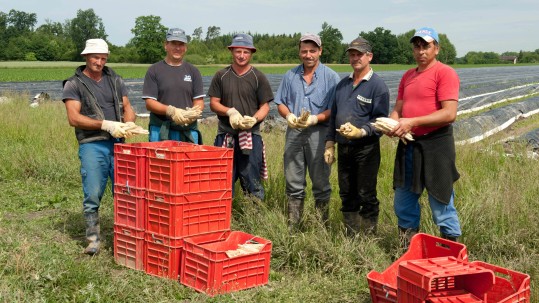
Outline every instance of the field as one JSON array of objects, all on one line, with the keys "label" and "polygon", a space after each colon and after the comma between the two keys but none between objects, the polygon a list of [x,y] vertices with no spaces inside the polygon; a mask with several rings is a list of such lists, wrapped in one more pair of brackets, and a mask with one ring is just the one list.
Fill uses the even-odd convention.
[{"label": "field", "polygon": [[[102,205],[102,231],[104,235],[104,249],[100,255],[90,258],[81,253],[84,246],[84,226],[81,207],[82,196],[76,142],[72,128],[68,124],[62,102],[48,102],[36,108],[29,108],[26,95],[10,94],[11,103],[0,104],[3,137],[0,143],[0,152],[3,160],[0,169],[0,234],[0,302],[365,302],[370,302],[366,275],[370,270],[382,271],[399,256],[396,221],[392,208],[392,173],[396,141],[382,137],[382,165],[379,176],[378,191],[381,207],[379,231],[376,237],[345,238],[343,231],[335,164],[332,171],[331,226],[326,230],[314,219],[313,197],[308,196],[306,206],[306,220],[301,233],[291,234],[287,232],[284,177],[282,166],[284,134],[276,131],[262,134],[267,145],[269,179],[265,184],[267,199],[263,205],[255,205],[240,195],[235,199],[233,207],[232,230],[239,230],[271,240],[273,244],[270,281],[266,286],[212,298],[195,292],[177,282],[158,278],[115,264],[113,256],[113,205],[110,189],[105,195]],[[539,240],[539,162],[525,156],[527,151],[525,145],[513,144],[513,157],[506,156],[503,140],[509,135],[518,135],[539,126],[539,114],[520,119],[510,127],[477,143],[457,146],[457,165],[462,177],[456,184],[456,203],[463,229],[462,242],[467,245],[470,260],[479,260],[529,274],[531,278],[532,302],[539,301]],[[438,236],[427,206],[423,210],[421,230]],[[216,131],[216,125],[201,125],[205,143],[213,142]],[[140,118],[137,123],[146,127],[148,121]],[[143,136],[130,141],[146,141]]]}]

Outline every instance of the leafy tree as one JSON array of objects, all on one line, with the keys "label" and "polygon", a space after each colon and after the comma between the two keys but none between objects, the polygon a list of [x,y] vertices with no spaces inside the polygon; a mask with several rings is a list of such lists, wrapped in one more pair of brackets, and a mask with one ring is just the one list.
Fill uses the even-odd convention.
[{"label": "leafy tree", "polygon": [[74,43],[77,51],[75,60],[82,60],[80,53],[85,47],[86,40],[90,39],[99,38],[106,40],[107,36],[104,25],[101,18],[96,15],[93,9],[83,10],[78,9],[77,13],[77,17],[67,22],[66,26],[68,31],[69,35]]},{"label": "leafy tree", "polygon": [[20,11],[15,10],[11,9],[7,16],[7,23],[8,25],[7,30],[8,38],[18,36],[32,32],[33,32],[35,24],[37,23],[37,15],[34,13],[28,13]]},{"label": "leafy tree", "polygon": [[392,34],[390,30],[386,30],[382,27],[377,27],[374,31],[368,32],[361,32],[360,36],[369,41],[373,49],[373,58],[371,63],[376,64],[389,64],[396,63],[395,56],[399,50],[398,45],[397,37]]},{"label": "leafy tree", "polygon": [[198,40],[199,42],[202,38],[202,35],[203,31],[202,27],[197,27],[199,28],[196,28],[193,32],[192,36],[193,40]]},{"label": "leafy tree", "polygon": [[400,64],[415,64],[415,60],[413,56],[413,52],[410,40],[413,36],[416,30],[412,29],[405,33],[397,35],[397,52],[394,57],[395,63]]},{"label": "leafy tree", "polygon": [[323,51],[320,60],[325,63],[336,63],[341,61],[342,55],[344,51],[341,42],[343,39],[342,33],[336,28],[334,28],[325,21],[322,25],[322,30],[318,33],[322,41]]},{"label": "leafy tree", "polygon": [[437,57],[438,60],[446,64],[454,64],[456,59],[456,50],[454,46],[450,41],[447,36],[447,35],[440,33],[439,36],[440,50]]},{"label": "leafy tree", "polygon": [[205,41],[207,42],[216,38],[219,37],[221,28],[216,26],[209,26],[207,30],[206,38]]},{"label": "leafy tree", "polygon": [[131,42],[136,47],[141,63],[153,63],[162,59],[165,53],[163,45],[167,28],[161,24],[161,17],[152,15],[147,16],[136,17],[135,26],[131,31],[134,35]]}]

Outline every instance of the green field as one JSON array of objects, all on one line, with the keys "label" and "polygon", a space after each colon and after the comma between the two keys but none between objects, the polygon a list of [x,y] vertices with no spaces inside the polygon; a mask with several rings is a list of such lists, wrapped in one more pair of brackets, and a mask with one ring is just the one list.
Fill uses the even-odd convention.
[{"label": "green field", "polygon": [[[32,62],[19,61],[15,62],[0,62],[0,81],[7,82],[47,81],[54,81],[66,79],[72,75],[76,67],[85,63],[81,62]],[[150,64],[107,63],[111,67],[123,77],[126,79],[134,79],[143,78]],[[292,67],[296,65],[292,64],[263,64],[257,65],[253,65],[258,68],[266,74],[283,74]],[[387,64],[389,65],[371,65],[375,71],[385,71],[404,70],[413,66],[407,65]],[[224,65],[201,65],[197,66],[203,76],[210,76],[214,75],[216,71],[224,67]],[[329,66],[337,72],[351,72],[351,67],[347,64],[330,64]],[[459,68],[483,67],[496,66],[513,66],[505,64],[503,65],[455,65],[452,67]]]},{"label": "green field", "polygon": [[[267,199],[263,205],[255,205],[240,195],[234,200],[232,214],[232,230],[239,230],[271,240],[273,244],[269,285],[211,298],[183,286],[178,282],[155,277],[116,264],[113,255],[113,200],[110,190],[104,196],[101,211],[104,249],[100,255],[92,258],[82,254],[84,243],[84,227],[81,204],[82,197],[76,139],[73,130],[68,124],[62,102],[50,102],[31,109],[25,96],[10,95],[12,102],[1,104],[2,128],[0,178],[0,234],[0,302],[363,302],[370,302],[366,273],[372,270],[383,271],[399,256],[396,219],[392,209],[393,192],[392,187],[393,159],[397,141],[382,137],[382,162],[379,177],[378,194],[381,204],[379,232],[376,237],[360,236],[350,240],[344,236],[338,191],[336,165],[332,168],[331,227],[327,230],[316,221],[310,188],[307,192],[305,224],[301,233],[288,234],[286,222],[285,187],[282,161],[284,134],[277,131],[263,133],[268,155],[269,179],[265,184]],[[539,186],[539,163],[525,156],[525,146],[513,145],[515,157],[505,157],[504,145],[498,142],[509,134],[502,132],[475,144],[457,147],[457,165],[462,177],[456,184],[456,203],[463,229],[461,240],[467,247],[470,260],[479,260],[529,274],[531,278],[531,302],[539,302]],[[539,114],[519,121],[510,127],[511,134],[518,134],[538,127]],[[422,231],[438,235],[427,206],[423,208]],[[202,125],[201,130],[206,143],[212,142],[216,132],[216,125]],[[137,123],[146,127],[148,121],[139,119]],[[144,136],[128,142],[145,141]],[[57,68],[42,66],[43,71]],[[71,74],[73,66],[66,66]],[[424,197],[421,204],[427,205]],[[3,67],[10,71],[14,67]]]}]

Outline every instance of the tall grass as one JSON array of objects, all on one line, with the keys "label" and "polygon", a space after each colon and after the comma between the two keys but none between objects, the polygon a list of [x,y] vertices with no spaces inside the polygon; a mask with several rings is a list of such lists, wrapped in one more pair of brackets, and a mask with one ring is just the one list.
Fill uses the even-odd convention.
[{"label": "tall grass", "polygon": [[[234,200],[232,228],[261,236],[273,242],[270,278],[268,286],[210,298],[182,286],[178,282],[157,278],[115,264],[113,256],[113,200],[109,189],[104,198],[101,211],[105,250],[93,259],[83,255],[84,233],[81,202],[82,198],[76,140],[73,129],[68,125],[63,104],[57,101],[46,103],[37,108],[29,108],[26,96],[12,95],[13,102],[0,105],[2,137],[0,144],[2,163],[0,167],[0,234],[0,302],[370,302],[366,274],[371,270],[382,271],[399,256],[396,221],[392,208],[392,170],[396,142],[386,137],[382,138],[382,160],[378,186],[381,211],[378,236],[347,239],[343,233],[338,192],[336,166],[332,167],[331,181],[333,186],[330,227],[326,229],[316,221],[312,196],[307,196],[305,222],[301,233],[288,234],[286,223],[285,186],[282,161],[284,134],[278,131],[262,133],[266,144],[270,177],[265,184],[267,195],[265,203],[256,205],[240,195]],[[532,278],[532,302],[539,300],[536,280],[539,276],[539,186],[539,162],[524,157],[526,147],[515,145],[514,157],[505,157],[504,146],[496,142],[505,136],[498,134],[476,144],[457,147],[457,161],[462,177],[456,184],[456,202],[463,228],[462,242],[467,245],[471,260],[480,260],[530,274]],[[428,207],[423,207],[422,231],[437,235]],[[539,124],[539,116],[517,122],[512,128],[513,133]],[[215,125],[200,125],[205,144],[212,144],[216,131]],[[138,124],[146,126],[148,120],[138,120]],[[146,140],[143,136],[129,142]]]}]

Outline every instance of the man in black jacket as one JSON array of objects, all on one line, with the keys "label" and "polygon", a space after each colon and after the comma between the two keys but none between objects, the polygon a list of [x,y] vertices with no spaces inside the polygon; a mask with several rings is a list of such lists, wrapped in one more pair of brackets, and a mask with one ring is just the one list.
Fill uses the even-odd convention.
[{"label": "man in black jacket", "polygon": [[93,255],[99,252],[100,241],[98,209],[109,178],[113,185],[114,167],[113,148],[115,143],[120,142],[129,134],[129,129],[134,125],[135,113],[128,99],[126,86],[120,76],[111,69],[105,66],[109,53],[107,42],[101,39],[88,39],[82,54],[86,60],[86,64],[77,68],[75,75],[64,81],[62,100],[66,107],[69,124],[75,128],[75,132],[79,145],[79,158],[81,162],[81,173],[84,197],[83,204],[83,210],[86,223],[86,237],[89,243],[88,247],[84,250],[85,254]]}]

